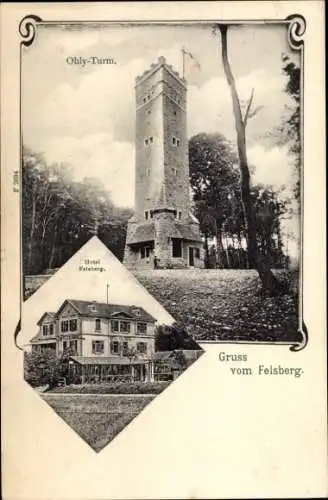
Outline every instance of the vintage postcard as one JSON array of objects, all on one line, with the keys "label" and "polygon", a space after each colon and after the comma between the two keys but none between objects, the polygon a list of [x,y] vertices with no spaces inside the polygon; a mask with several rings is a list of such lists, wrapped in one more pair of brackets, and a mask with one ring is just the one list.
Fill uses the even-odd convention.
[{"label": "vintage postcard", "polygon": [[4,499],[46,499],[191,498],[303,498],[327,496],[327,355],[325,313],[325,236],[324,4],[319,1],[226,2],[111,2],[93,5],[54,3],[3,4],[1,11],[1,172],[3,404],[3,467]]}]

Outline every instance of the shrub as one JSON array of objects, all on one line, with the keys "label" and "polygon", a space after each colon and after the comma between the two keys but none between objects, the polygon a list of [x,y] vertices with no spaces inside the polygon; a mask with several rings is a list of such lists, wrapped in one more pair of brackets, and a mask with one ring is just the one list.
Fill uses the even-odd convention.
[{"label": "shrub", "polygon": [[118,382],[116,383],[86,384],[56,387],[47,392],[60,393],[70,393],[93,394],[160,394],[171,382],[134,382],[132,383]]}]

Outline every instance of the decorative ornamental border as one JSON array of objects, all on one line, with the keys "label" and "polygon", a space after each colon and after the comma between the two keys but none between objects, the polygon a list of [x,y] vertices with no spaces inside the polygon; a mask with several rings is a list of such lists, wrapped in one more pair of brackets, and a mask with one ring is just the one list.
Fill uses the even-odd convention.
[{"label": "decorative ornamental border", "polygon": [[[31,46],[37,34],[37,27],[55,25],[69,27],[94,27],[114,25],[119,26],[140,25],[157,25],[161,26],[174,25],[196,25],[203,24],[212,25],[216,23],[232,25],[259,24],[282,24],[287,25],[287,37],[289,45],[292,49],[301,53],[301,82],[300,121],[301,150],[300,154],[301,214],[301,236],[300,259],[298,317],[299,321],[297,333],[302,337],[299,341],[282,342],[266,341],[233,341],[227,340],[211,341],[197,341],[202,344],[227,344],[272,345],[285,345],[290,346],[290,351],[299,352],[307,346],[309,338],[308,331],[303,318],[303,286],[304,254],[303,250],[304,242],[304,119],[304,42],[303,38],[306,30],[306,19],[301,15],[297,14],[289,15],[286,19],[248,20],[226,20],[218,21],[210,20],[192,21],[183,19],[176,21],[169,20],[153,21],[144,21],[138,20],[124,21],[44,21],[38,15],[26,15],[20,22],[18,29],[22,39],[20,45],[20,160],[20,169],[22,169],[22,134],[21,91],[22,72],[21,68],[22,54],[23,47],[27,48]],[[20,217],[20,267],[21,271],[20,288],[20,317],[22,316],[22,306],[24,299],[24,290],[22,234],[22,217]],[[23,350],[16,342],[21,328],[21,318],[19,320],[14,333],[14,341],[17,348]],[[20,193],[22,193],[22,175],[20,175]],[[22,215],[22,196],[20,196],[20,209]]]}]

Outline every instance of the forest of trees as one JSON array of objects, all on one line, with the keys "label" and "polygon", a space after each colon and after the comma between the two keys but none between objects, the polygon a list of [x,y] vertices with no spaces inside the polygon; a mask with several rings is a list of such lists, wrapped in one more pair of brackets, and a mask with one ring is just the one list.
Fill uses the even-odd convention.
[{"label": "forest of trees", "polygon": [[66,165],[48,165],[43,156],[24,147],[23,154],[23,224],[22,228],[23,244],[23,262],[25,275],[42,273],[49,269],[57,268],[61,266],[84,244],[97,232],[98,236],[111,251],[121,260],[123,259],[127,221],[132,215],[132,210],[116,207],[112,202],[109,194],[98,179],[86,178],[81,182],[74,182],[70,167]]},{"label": "forest of trees", "polygon": [[[253,266],[248,260],[247,250],[245,220],[241,197],[240,178],[236,155],[231,144],[224,136],[218,133],[210,134],[201,133],[191,138],[189,142],[189,158],[191,186],[193,191],[194,211],[200,222],[201,231],[205,239],[206,267],[235,268],[248,268]],[[251,200],[256,216],[256,225],[257,243],[261,251],[266,257],[272,267],[284,267],[288,258],[283,252],[280,217],[288,211],[288,200],[279,198],[278,194],[269,186],[254,184],[251,190]],[[208,240],[215,238],[217,243],[216,247],[209,245]]]}]

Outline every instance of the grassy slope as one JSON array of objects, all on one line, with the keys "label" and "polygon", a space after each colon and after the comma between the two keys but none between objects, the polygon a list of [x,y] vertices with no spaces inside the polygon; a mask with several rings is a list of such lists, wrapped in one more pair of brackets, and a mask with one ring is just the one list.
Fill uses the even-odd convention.
[{"label": "grassy slope", "polygon": [[57,395],[45,394],[41,396],[66,423],[90,445],[94,450],[98,452],[107,444],[133,420],[143,409],[148,404],[153,400],[155,396],[118,396],[108,395],[104,396],[90,395],[76,395],[72,396],[64,394]]},{"label": "grassy slope", "polygon": [[[170,270],[140,271],[135,273],[137,278],[172,315],[175,319],[184,325],[188,333],[198,340],[250,340],[283,341],[298,340],[297,325],[298,325],[297,300],[291,294],[276,298],[264,297],[258,294],[260,283],[256,272],[252,270]],[[287,276],[292,280],[294,290],[297,289],[297,273]],[[283,272],[276,272],[281,278]]]}]

